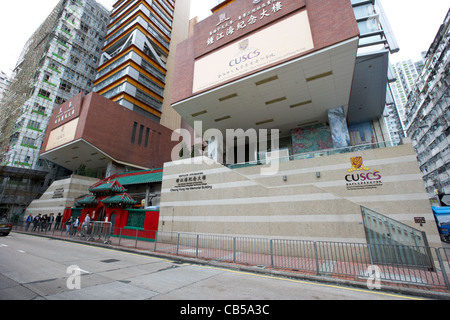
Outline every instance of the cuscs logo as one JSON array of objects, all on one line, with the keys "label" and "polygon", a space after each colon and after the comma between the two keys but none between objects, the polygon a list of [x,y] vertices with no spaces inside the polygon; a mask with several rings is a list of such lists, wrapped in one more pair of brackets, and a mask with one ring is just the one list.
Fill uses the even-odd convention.
[{"label": "cuscs logo", "polygon": [[381,176],[379,172],[379,171],[374,170],[374,172],[365,173],[357,174],[349,174],[345,176],[345,180],[348,182],[368,181],[376,181],[381,180]]},{"label": "cuscs logo", "polygon": [[256,50],[252,51],[241,56],[237,58],[233,59],[229,62],[229,66],[232,67],[236,66],[249,60],[251,60],[258,57],[261,53],[260,52],[257,48]]},{"label": "cuscs logo", "polygon": [[379,171],[375,170],[373,172],[363,173],[355,173],[353,172],[362,171],[370,171],[370,169],[366,167],[363,166],[363,161],[362,157],[353,157],[355,158],[351,158],[352,169],[347,170],[351,174],[349,174],[345,176],[345,180],[348,182],[355,182],[374,181],[378,181],[382,179],[381,175]]},{"label": "cuscs logo", "polygon": [[232,67],[236,66],[247,61],[257,58],[261,53],[258,49],[252,50],[249,52],[241,53],[245,51],[249,48],[249,44],[250,40],[248,39],[244,39],[246,40],[241,41],[238,45],[240,53],[239,55],[238,57],[233,59],[229,62],[229,66]]}]

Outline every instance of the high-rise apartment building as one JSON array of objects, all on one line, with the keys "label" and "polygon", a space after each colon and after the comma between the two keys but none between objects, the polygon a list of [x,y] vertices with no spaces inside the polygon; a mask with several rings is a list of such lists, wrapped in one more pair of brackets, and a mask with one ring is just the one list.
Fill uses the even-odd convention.
[{"label": "high-rise apartment building", "polygon": [[[109,24],[97,77],[95,84],[94,91],[129,109],[160,123],[162,117],[165,91],[167,80],[168,62],[174,27],[175,5],[175,0],[159,0],[155,1],[135,0],[121,0],[116,2],[111,13],[111,20]],[[189,6],[183,9],[189,11]]]},{"label": "high-rise apartment building", "polygon": [[2,98],[9,82],[8,77],[4,72],[0,70],[0,102]]},{"label": "high-rise apartment building", "polygon": [[38,196],[59,176],[65,176],[71,172],[49,161],[40,159],[39,153],[53,110],[80,92],[85,94],[91,91],[100,59],[102,46],[109,19],[109,11],[94,0],[61,0],[46,19],[26,43],[11,78],[11,82],[0,105],[0,176],[2,190],[0,200],[0,214],[7,213],[11,215],[22,214],[27,205]]},{"label": "high-rise apartment building", "polygon": [[102,46],[109,18],[109,11],[94,0],[61,0],[51,14],[30,39],[26,45],[15,69],[9,94],[5,98],[1,107],[1,117],[0,127],[2,134],[1,144],[2,148],[2,165],[39,170],[48,170],[49,164],[39,160],[39,150],[53,109],[79,93],[87,93],[91,91],[100,59]]},{"label": "high-rise apartment building", "polygon": [[425,56],[424,68],[420,73],[416,82],[408,96],[406,107],[406,129],[415,149],[427,191],[430,199],[435,198],[436,194],[450,194],[450,87],[450,10]]},{"label": "high-rise apartment building", "polygon": [[414,63],[412,60],[402,61],[391,65],[396,81],[389,84],[394,104],[387,105],[384,114],[386,125],[388,129],[391,140],[399,140],[406,136],[404,126],[406,122],[406,116],[404,108],[406,104],[408,95],[414,86],[416,80],[423,67],[423,59]]},{"label": "high-rise apartment building", "polygon": [[[56,122],[51,124],[45,138],[41,152],[41,159],[47,159],[73,171],[82,165],[107,177],[113,174],[142,169],[161,168],[164,162],[170,160],[172,145],[170,140],[172,131],[181,127],[182,123],[180,115],[172,109],[170,102],[172,81],[177,76],[174,72],[175,55],[177,44],[188,37],[189,27],[190,1],[156,0],[119,0],[114,4],[108,28],[92,93],[75,97],[60,106],[64,118],[54,113]],[[67,136],[60,140],[62,132]],[[74,107],[76,112],[71,113]]]}]

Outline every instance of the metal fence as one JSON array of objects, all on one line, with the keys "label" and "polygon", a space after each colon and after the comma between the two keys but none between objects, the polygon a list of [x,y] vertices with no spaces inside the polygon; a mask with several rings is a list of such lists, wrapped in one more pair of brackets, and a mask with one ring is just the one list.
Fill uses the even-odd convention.
[{"label": "metal fence", "polygon": [[[76,230],[70,229],[50,230],[46,229],[33,231],[20,224],[14,226],[13,230],[44,234],[49,236],[77,238],[88,241],[97,241],[113,245],[198,259],[217,261],[264,268],[269,268],[324,277],[329,277],[360,281],[374,279],[389,285],[406,285],[421,289],[450,291],[449,275],[450,271],[450,248],[438,248],[418,246],[371,245],[373,244],[280,239],[204,234],[181,233],[177,232],[112,229],[105,225],[98,226],[95,232],[89,237],[83,237],[83,231],[81,227]],[[416,256],[427,261],[412,261],[403,253],[412,251],[417,252]],[[386,255],[382,260],[390,263],[379,264],[379,254]]]}]

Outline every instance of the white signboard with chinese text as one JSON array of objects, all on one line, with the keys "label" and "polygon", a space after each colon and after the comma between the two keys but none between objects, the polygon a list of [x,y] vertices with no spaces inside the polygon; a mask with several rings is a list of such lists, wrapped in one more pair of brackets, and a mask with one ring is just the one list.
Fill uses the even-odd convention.
[{"label": "white signboard with chinese text", "polygon": [[271,65],[310,50],[314,48],[311,30],[308,18],[307,11],[305,10],[252,35],[231,44],[222,49],[212,53],[205,57],[195,62],[194,75],[193,93],[218,85],[232,79],[240,77],[255,70]]},{"label": "white signboard with chinese text", "polygon": [[47,151],[68,143],[74,140],[76,131],[78,124],[79,118],[71,121],[53,130],[50,134],[47,145],[45,151]]}]

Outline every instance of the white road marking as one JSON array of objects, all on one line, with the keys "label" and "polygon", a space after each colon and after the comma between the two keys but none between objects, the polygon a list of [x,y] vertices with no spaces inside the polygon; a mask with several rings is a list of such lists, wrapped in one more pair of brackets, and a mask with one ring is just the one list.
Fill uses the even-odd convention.
[{"label": "white road marking", "polygon": [[84,273],[89,274],[91,274],[91,272],[84,270],[78,267],[77,269],[74,269]]}]

